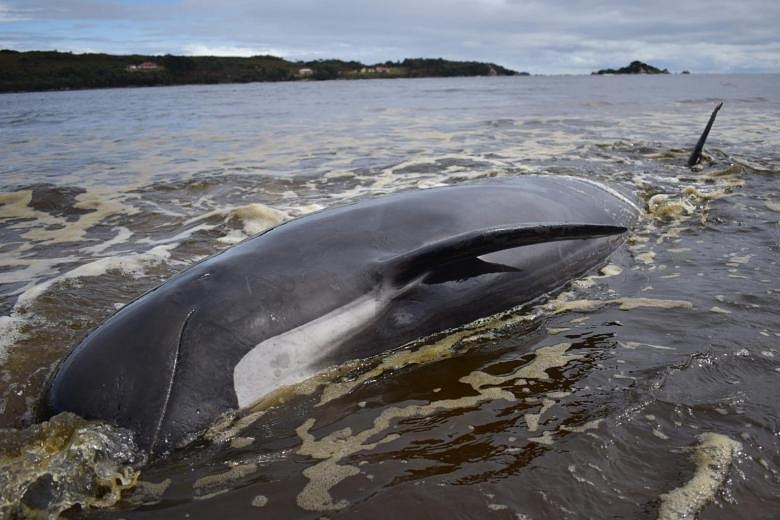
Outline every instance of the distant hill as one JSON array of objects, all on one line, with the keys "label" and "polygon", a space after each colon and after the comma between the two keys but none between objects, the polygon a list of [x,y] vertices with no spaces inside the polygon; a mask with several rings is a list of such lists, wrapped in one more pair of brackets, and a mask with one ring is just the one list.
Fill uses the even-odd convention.
[{"label": "distant hill", "polygon": [[633,61],[628,66],[617,69],[604,69],[591,73],[595,75],[610,74],[669,74],[668,69],[659,69],[651,65],[638,61]]},{"label": "distant hill", "polygon": [[418,58],[372,65],[365,65],[357,61],[323,60],[304,62],[293,62],[272,56],[256,56],[247,58],[206,56],[77,54],[53,51],[37,51],[21,52],[10,50],[0,50],[0,92],[56,90],[118,87],[199,84],[237,83],[269,81],[388,78],[409,77],[495,76],[524,75],[493,63]]}]

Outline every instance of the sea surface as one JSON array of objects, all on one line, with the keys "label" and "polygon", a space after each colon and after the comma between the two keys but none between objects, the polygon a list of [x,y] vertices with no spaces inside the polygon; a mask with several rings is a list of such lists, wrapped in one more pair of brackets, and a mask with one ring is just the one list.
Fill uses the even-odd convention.
[{"label": "sea surface", "polygon": [[[780,500],[780,75],[665,75],[372,80],[121,89],[0,95],[0,428],[0,516],[88,518],[488,518],[503,519],[670,518],[778,518]],[[81,337],[126,303],[196,261],[288,219],[381,194],[528,174],[579,176],[626,188],[642,201],[646,213],[602,269],[535,304],[421,340],[392,353],[325,372],[252,410],[225,416],[206,433],[162,460],[150,460],[133,448],[131,433],[64,414],[41,424],[37,408],[52,370]],[[700,165],[689,169],[685,162],[717,101],[724,101]]]}]

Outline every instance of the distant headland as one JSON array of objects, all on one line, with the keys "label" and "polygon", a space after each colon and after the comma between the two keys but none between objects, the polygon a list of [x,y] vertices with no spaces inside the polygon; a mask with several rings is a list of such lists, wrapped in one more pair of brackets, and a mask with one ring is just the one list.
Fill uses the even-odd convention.
[{"label": "distant headland", "polygon": [[591,73],[594,75],[613,74],[669,74],[668,69],[660,69],[640,61],[633,61],[628,66],[617,69],[602,69]]},{"label": "distant headland", "polygon": [[166,55],[162,56],[136,55],[81,54],[52,51],[28,51],[0,50],[0,92],[38,91],[118,87],[261,82],[266,81],[280,81],[471,76],[500,76],[529,75],[524,72],[517,72],[493,63],[419,58],[368,65],[355,61],[330,60],[302,61],[292,62],[275,56],[231,57]]}]

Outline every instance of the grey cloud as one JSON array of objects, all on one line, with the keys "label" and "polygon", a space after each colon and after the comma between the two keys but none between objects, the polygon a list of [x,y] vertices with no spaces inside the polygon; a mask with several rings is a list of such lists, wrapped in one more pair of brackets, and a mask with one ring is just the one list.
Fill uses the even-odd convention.
[{"label": "grey cloud", "polygon": [[164,16],[173,16],[176,12],[173,5],[139,5],[135,6],[114,0],[0,0],[0,5],[4,6],[13,12],[25,13],[28,18],[39,20],[125,20],[148,21],[160,20]]}]

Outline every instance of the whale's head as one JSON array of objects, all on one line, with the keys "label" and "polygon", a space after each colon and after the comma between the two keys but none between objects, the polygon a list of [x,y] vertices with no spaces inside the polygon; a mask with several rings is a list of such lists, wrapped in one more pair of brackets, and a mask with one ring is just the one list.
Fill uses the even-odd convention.
[{"label": "whale's head", "polygon": [[81,341],[60,364],[50,381],[43,408],[47,416],[66,411],[73,412],[89,420],[102,420],[135,432],[135,441],[140,448],[158,454],[173,449],[191,434],[207,427],[218,414],[237,406],[230,376],[243,342],[223,327],[216,327],[213,320],[226,322],[214,313],[219,303],[203,295],[205,287],[192,280],[194,272],[170,285],[159,287],[121,309]]}]

